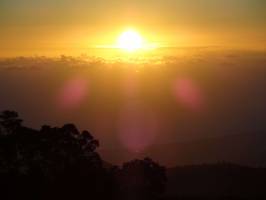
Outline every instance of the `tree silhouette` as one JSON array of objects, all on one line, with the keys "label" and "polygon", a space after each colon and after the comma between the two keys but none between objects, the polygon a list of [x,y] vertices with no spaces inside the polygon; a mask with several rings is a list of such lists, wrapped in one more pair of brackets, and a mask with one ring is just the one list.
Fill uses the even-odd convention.
[{"label": "tree silhouette", "polygon": [[11,111],[5,110],[7,111],[3,111],[0,115],[0,125],[2,130],[2,134],[11,134],[13,133],[21,126],[22,120],[18,118],[18,113],[13,111]]},{"label": "tree silhouette", "polygon": [[155,199],[159,197],[164,192],[165,186],[167,180],[165,170],[165,168],[156,163],[149,158],[146,158],[142,160],[137,159],[123,164],[122,168],[117,173],[118,181],[120,185],[120,192],[122,195],[122,199]]},{"label": "tree silhouette", "polygon": [[[16,112],[9,111],[5,111],[0,115],[1,121],[1,125],[6,133],[1,135],[0,140],[0,176],[1,180],[7,179],[3,187],[13,195],[14,199],[18,198],[20,195],[35,199],[43,193],[41,196],[51,199],[72,199],[76,197],[82,198],[88,194],[95,199],[104,197],[108,192],[106,171],[103,167],[101,158],[96,150],[100,143],[87,131],[79,132],[75,125],[71,124],[65,124],[62,128],[52,127],[46,125],[42,127],[40,131],[21,126],[21,121]],[[30,190],[34,187],[34,191]]]},{"label": "tree silhouette", "polygon": [[129,197],[151,198],[159,196],[163,192],[166,180],[165,169],[148,158],[141,160],[135,160],[124,164],[121,169],[118,167],[104,167],[103,162],[100,156],[96,151],[99,146],[99,141],[94,138],[91,133],[85,130],[80,132],[74,124],[66,124],[62,127],[52,127],[48,125],[42,126],[40,130],[36,130],[23,126],[21,120],[16,112],[10,111],[4,111],[0,116],[0,156],[0,186],[3,199],[17,199],[21,198],[32,199],[82,199],[86,198],[91,199],[125,199]]}]

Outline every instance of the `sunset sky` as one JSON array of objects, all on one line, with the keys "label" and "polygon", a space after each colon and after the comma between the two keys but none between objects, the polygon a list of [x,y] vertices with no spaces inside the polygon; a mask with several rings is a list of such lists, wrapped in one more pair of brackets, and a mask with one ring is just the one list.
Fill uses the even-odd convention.
[{"label": "sunset sky", "polygon": [[[177,144],[187,141],[203,140],[228,136],[266,132],[266,96],[265,92],[266,78],[266,0],[0,0],[0,111],[8,109],[18,112],[27,126],[38,129],[44,124],[60,126],[66,123],[75,123],[80,130],[89,130],[101,143],[106,160],[118,163],[129,158],[135,153],[153,154],[152,148],[159,151],[154,154],[156,159],[170,165],[178,163],[175,152],[181,153],[179,158],[189,158],[187,154],[190,150],[182,151]],[[251,150],[242,145],[239,152]],[[160,145],[174,144],[165,148]],[[261,140],[254,137],[255,143]],[[126,151],[130,155],[123,155]],[[224,161],[224,157],[217,160]],[[167,153],[167,149],[172,153]]]},{"label": "sunset sky", "polygon": [[59,55],[63,53],[69,55],[78,55],[82,53],[87,53],[87,49],[92,49],[99,46],[105,46],[112,45],[116,42],[117,38],[126,28],[131,27],[137,29],[144,39],[150,43],[156,44],[160,47],[181,47],[216,46],[234,48],[244,48],[261,49],[265,47],[266,43],[265,37],[266,33],[265,19],[266,1],[262,0],[199,0],[195,1],[189,0],[137,0],[133,1],[125,0],[114,0],[110,1],[104,0],[48,0],[44,1],[38,0],[0,0],[0,56],[39,55]]}]

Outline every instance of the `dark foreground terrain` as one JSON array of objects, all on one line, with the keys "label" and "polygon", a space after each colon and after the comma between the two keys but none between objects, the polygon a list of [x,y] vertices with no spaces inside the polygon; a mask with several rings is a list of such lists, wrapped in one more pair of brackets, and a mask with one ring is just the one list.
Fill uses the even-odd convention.
[{"label": "dark foreground terrain", "polygon": [[22,125],[22,120],[18,118],[18,113],[10,111],[5,111],[0,114],[0,185],[1,199],[32,199],[36,200],[57,199],[117,199],[134,200],[138,199],[185,200],[219,200],[248,199],[252,200],[259,199],[266,199],[266,172],[265,168],[245,167],[226,163],[222,163],[211,165],[198,165],[178,167],[167,169],[149,158],[137,159],[127,162],[118,167],[103,161],[101,157],[96,150],[100,143],[87,131],[80,132],[73,124],[67,124],[60,128],[45,125],[39,130],[28,128]]},{"label": "dark foreground terrain", "polygon": [[174,197],[181,197],[179,199],[248,199],[265,199],[266,195],[266,170],[263,168],[257,168],[245,167],[231,164],[221,163],[220,164],[210,165],[200,165],[179,167],[173,168],[168,170],[167,174],[168,178],[167,187],[167,195]]}]

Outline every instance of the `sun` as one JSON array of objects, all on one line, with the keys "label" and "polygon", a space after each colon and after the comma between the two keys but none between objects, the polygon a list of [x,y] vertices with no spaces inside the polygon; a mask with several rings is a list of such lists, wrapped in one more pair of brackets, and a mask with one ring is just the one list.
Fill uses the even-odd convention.
[{"label": "sun", "polygon": [[132,52],[143,48],[143,39],[140,34],[136,31],[132,29],[131,29],[124,31],[119,37],[117,43],[118,48],[129,52]]}]

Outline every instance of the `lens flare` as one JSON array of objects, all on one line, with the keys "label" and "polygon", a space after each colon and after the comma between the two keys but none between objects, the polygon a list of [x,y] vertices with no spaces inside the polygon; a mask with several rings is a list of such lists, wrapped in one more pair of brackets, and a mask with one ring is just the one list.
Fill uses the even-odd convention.
[{"label": "lens flare", "polygon": [[197,111],[201,110],[204,106],[204,101],[203,94],[200,88],[193,80],[184,78],[182,78],[174,81],[173,90],[174,95],[177,101],[187,108],[193,111]]},{"label": "lens flare", "polygon": [[119,139],[122,145],[128,150],[132,152],[142,152],[149,147],[154,144],[157,134],[158,127],[157,126],[157,121],[154,114],[146,109],[135,106],[137,107],[130,105],[123,110],[122,111],[119,119],[118,124]]},{"label": "lens flare", "polygon": [[63,109],[70,109],[77,108],[85,99],[88,93],[88,85],[87,81],[81,78],[73,78],[75,79],[71,79],[66,82],[61,89],[61,91],[59,91],[58,100],[59,107]]}]

